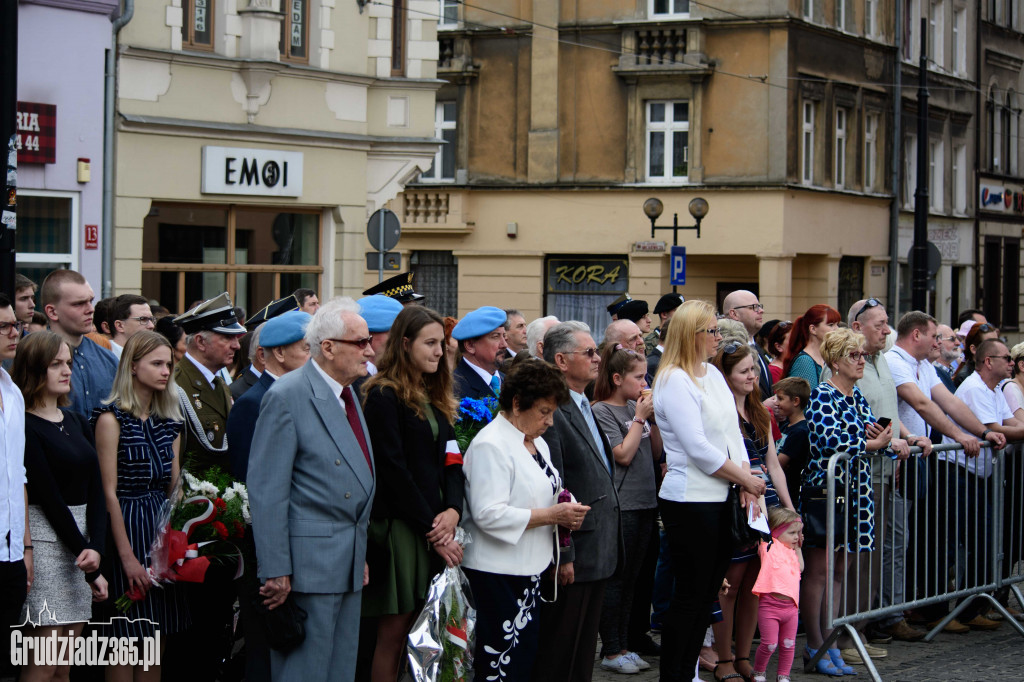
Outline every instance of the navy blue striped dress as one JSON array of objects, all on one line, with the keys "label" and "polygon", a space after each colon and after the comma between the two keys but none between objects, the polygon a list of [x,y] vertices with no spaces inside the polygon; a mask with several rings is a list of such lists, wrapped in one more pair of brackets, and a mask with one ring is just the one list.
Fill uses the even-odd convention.
[{"label": "navy blue striped dress", "polygon": [[[167,491],[171,483],[173,456],[172,444],[182,429],[182,422],[152,417],[143,421],[111,404],[95,409],[92,420],[94,425],[102,413],[108,411],[115,416],[120,426],[117,460],[117,494],[127,535],[135,556],[144,567],[150,567],[149,551],[159,529],[161,513],[167,500]],[[151,636],[156,627],[165,635],[181,631],[190,627],[190,616],[183,589],[173,583],[150,589],[143,600],[136,602],[123,614],[124,618],[113,618],[111,627],[113,636]],[[127,591],[128,583],[120,561],[114,551],[113,572],[109,590],[112,599],[116,599]]]}]

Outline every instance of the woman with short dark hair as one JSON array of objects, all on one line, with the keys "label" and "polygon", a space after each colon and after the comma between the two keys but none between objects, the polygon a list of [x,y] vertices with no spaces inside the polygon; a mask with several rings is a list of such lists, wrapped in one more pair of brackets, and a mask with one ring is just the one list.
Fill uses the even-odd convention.
[{"label": "woman with short dark hair", "polygon": [[522,353],[515,357],[499,396],[500,413],[476,435],[465,456],[466,494],[466,514],[463,524],[474,540],[466,547],[463,566],[477,601],[477,641],[475,659],[476,680],[499,679],[512,682],[529,680],[537,651],[539,630],[540,575],[555,561],[556,528],[578,529],[589,507],[573,502],[557,502],[563,485],[541,435],[552,425],[554,411],[570,397],[562,373],[549,364]]}]

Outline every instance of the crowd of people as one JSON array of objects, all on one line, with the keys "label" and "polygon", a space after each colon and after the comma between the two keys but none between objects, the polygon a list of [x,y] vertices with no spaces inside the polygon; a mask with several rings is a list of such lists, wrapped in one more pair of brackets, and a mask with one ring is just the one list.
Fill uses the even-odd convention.
[{"label": "crowd of people", "polygon": [[[816,671],[833,677],[854,673],[861,656],[829,628],[845,592],[837,569],[833,603],[827,603],[827,468],[832,454],[848,454],[836,477],[847,493],[834,530],[835,565],[867,568],[869,553],[881,542],[893,566],[880,575],[872,606],[902,604],[912,580],[941,591],[934,577],[955,558],[930,550],[938,533],[955,537],[943,547],[998,541],[967,537],[970,520],[993,510],[961,503],[955,526],[936,528],[924,512],[948,504],[941,496],[992,485],[992,452],[1024,434],[1024,343],[1009,349],[978,311],[966,311],[956,330],[917,310],[900,317],[893,342],[886,308],[875,298],[855,302],[845,319],[829,305],[815,305],[793,321],[763,320],[764,308],[753,291],[733,291],[716,306],[670,293],[650,305],[625,295],[608,306],[609,324],[598,334],[583,322],[545,317],[528,322],[518,310],[483,306],[457,319],[439,316],[415,290],[408,272],[365,292],[363,298],[320,300],[303,288],[247,317],[224,293],[175,314],[136,294],[93,302],[93,288],[74,270],[56,270],[38,287],[20,276],[14,301],[0,295],[0,395],[7,494],[0,521],[8,541],[0,552],[3,621],[45,636],[109,619],[102,632],[118,636],[162,636],[162,667],[109,666],[106,679],[399,680],[406,671],[406,641],[434,576],[447,565],[463,567],[477,610],[475,680],[590,681],[595,668],[635,675],[658,655],[662,680],[691,680],[704,665],[719,679],[766,680],[768,662],[778,650],[777,678],[789,680],[799,618],[807,634],[806,658],[817,656]],[[163,509],[185,471],[198,478],[227,475],[246,484],[253,523],[240,548],[246,569],[212,564],[203,583],[152,586],[150,550]],[[864,628],[870,656],[885,656],[881,642],[924,638],[901,611]],[[737,505],[753,518],[766,515],[772,541],[735,542],[732,531]],[[465,448],[456,435],[464,399],[495,413]],[[302,640],[280,647],[264,623],[277,610],[305,622]],[[993,629],[1000,624],[973,604],[945,630]],[[21,680],[68,679],[68,668],[27,665]],[[119,618],[110,619],[110,601],[128,591],[144,594]],[[912,614],[934,626],[948,614],[949,604],[937,604]],[[236,629],[244,639],[244,672],[228,662]],[[930,457],[933,442],[959,442],[964,453]],[[875,518],[880,495],[897,511]],[[460,525],[472,542],[456,540]]]}]

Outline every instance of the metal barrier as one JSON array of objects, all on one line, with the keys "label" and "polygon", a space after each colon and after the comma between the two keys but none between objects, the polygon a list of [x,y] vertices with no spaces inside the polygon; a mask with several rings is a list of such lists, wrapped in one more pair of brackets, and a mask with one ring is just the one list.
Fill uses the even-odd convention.
[{"label": "metal barrier", "polygon": [[[1010,443],[1003,451],[994,451],[984,442],[976,458],[966,458],[961,445],[938,445],[927,459],[920,456],[920,448],[912,448],[912,458],[901,462],[882,455],[852,457],[844,452],[832,456],[828,462],[825,567],[825,607],[832,632],[805,668],[809,673],[842,633],[850,636],[873,680],[882,681],[866,650],[856,626],[888,617],[901,617],[906,609],[932,610],[933,624],[924,641],[929,641],[979,599],[988,602],[1023,636],[1024,629],[1001,604],[1011,593],[1024,605],[1019,585],[1024,576],[1024,446]],[[865,539],[869,522],[874,526],[872,549],[854,552],[849,546],[853,538]],[[857,480],[871,480],[871,486],[858,485]],[[946,605],[957,599],[951,612]]]}]

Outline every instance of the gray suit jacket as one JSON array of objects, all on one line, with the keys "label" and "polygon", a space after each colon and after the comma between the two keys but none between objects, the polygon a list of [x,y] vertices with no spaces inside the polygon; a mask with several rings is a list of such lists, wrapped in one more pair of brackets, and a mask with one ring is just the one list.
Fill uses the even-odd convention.
[{"label": "gray suit jacket", "polygon": [[[562,477],[563,485],[582,504],[592,504],[580,528],[572,533],[568,555],[563,549],[562,563],[573,562],[575,582],[584,582],[609,578],[617,569],[622,552],[622,544],[618,496],[609,470],[593,439],[585,420],[576,404],[571,399],[555,410],[553,426],[543,433],[543,439],[549,445],[552,462]],[[602,432],[602,440],[610,459],[612,448]]]},{"label": "gray suit jacket", "polygon": [[[309,360],[305,366],[277,380],[264,396],[255,430],[248,471],[248,484],[258,562],[258,575],[261,580],[289,575],[293,591],[311,593],[343,593],[361,590],[366,549],[367,529],[376,483],[338,399]],[[359,419],[366,434],[365,422],[359,409]]]}]

